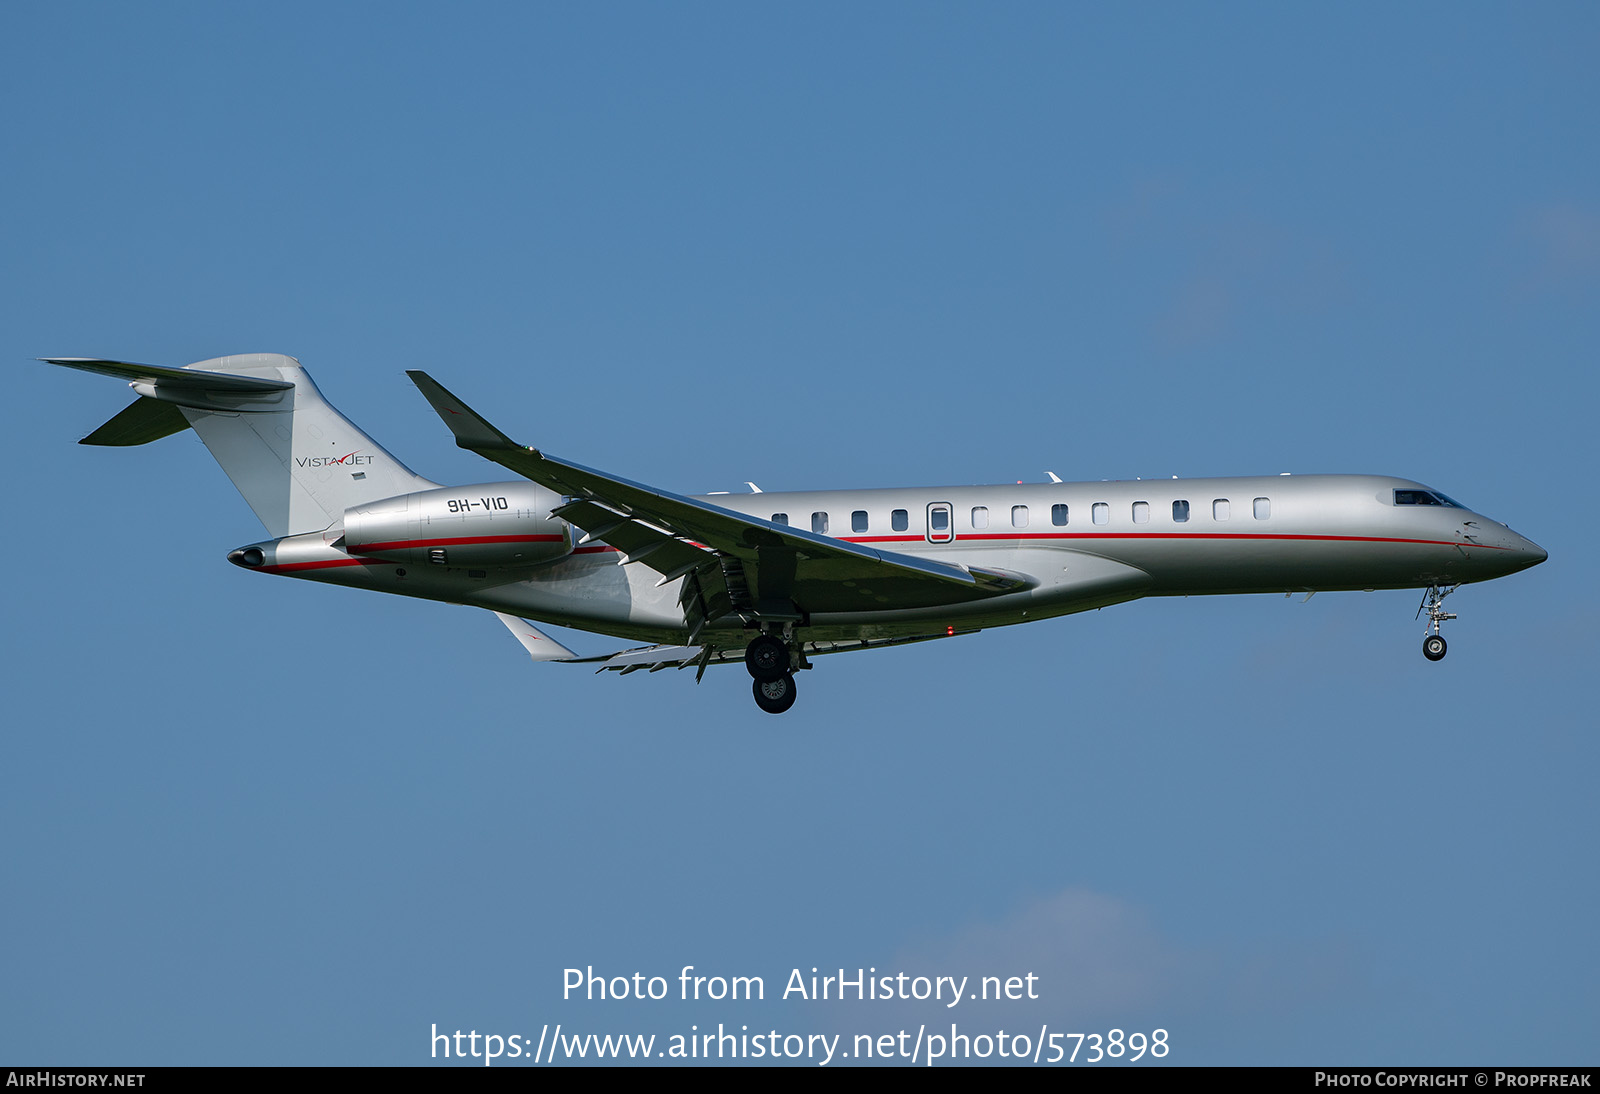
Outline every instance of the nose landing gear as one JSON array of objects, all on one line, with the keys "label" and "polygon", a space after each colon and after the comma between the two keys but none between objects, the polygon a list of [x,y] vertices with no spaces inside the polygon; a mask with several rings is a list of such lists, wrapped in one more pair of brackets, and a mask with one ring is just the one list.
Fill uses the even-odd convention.
[{"label": "nose landing gear", "polygon": [[1423,643],[1423,654],[1429,661],[1440,661],[1447,653],[1447,644],[1441,633],[1441,622],[1457,618],[1455,613],[1445,612],[1442,608],[1443,599],[1461,586],[1457,583],[1446,587],[1430,585],[1426,591],[1417,613],[1418,619],[1425,610],[1429,619]]}]

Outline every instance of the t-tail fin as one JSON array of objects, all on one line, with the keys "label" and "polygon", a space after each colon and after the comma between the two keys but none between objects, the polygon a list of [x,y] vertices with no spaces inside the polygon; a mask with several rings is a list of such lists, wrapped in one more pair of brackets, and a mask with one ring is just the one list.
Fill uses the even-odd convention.
[{"label": "t-tail fin", "polygon": [[80,443],[117,446],[143,444],[192,426],[274,538],[324,529],[341,520],[347,508],[437,485],[416,475],[331,406],[295,358],[276,354],[246,354],[210,359],[180,369],[87,358],[51,358],[47,362],[124,379],[141,398],[89,435]]}]

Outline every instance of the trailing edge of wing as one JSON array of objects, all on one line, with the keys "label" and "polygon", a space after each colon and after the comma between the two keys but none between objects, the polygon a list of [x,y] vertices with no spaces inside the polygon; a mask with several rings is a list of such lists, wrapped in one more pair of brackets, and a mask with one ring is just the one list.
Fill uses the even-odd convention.
[{"label": "trailing edge of wing", "polygon": [[[686,645],[673,646],[657,645],[631,649],[603,655],[571,658],[571,662],[598,664],[597,672],[616,671],[623,674],[643,670],[653,672],[665,669],[683,669],[699,664],[703,657],[708,664],[743,663],[743,647],[713,648],[707,658],[705,647]],[[931,634],[879,639],[845,639],[830,641],[814,641],[803,643],[807,657],[900,645],[976,633],[976,628],[951,633],[943,631]]]}]

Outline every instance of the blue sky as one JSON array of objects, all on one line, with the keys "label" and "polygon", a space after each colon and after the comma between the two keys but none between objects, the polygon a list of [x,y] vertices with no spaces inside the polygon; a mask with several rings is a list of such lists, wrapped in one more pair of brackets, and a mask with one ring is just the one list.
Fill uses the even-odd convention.
[{"label": "blue sky", "polygon": [[[426,1063],[430,1030],[688,1033],[690,1025],[875,1034],[955,1019],[963,1029],[1169,1030],[1174,1063],[1594,1063],[1597,988],[1592,606],[1593,354],[1600,328],[1600,174],[1593,129],[1600,16],[1591,5],[1007,5],[271,5],[7,4],[0,12],[0,274],[13,396],[0,752],[0,1059],[18,1063]],[[422,367],[529,444],[677,491],[806,488],[1333,471],[1412,476],[1512,525],[1551,552],[1539,569],[1457,593],[1447,660],[1425,663],[1411,593],[1152,601],[953,641],[820,661],[781,720],[756,712],[742,671],[628,676],[531,664],[489,614],[251,575],[224,562],[261,527],[191,433],[125,452],[73,444],[127,401],[116,383],[31,363],[36,356],[96,355],[173,365],[252,350],[297,355],[332,401],[419,472],[444,482],[492,481],[499,470],[456,448],[402,373]],[[1039,1001],[939,1008],[776,999],[792,968],[1041,976]],[[762,1003],[563,1001],[562,969],[590,965],[609,975],[761,975]]]}]

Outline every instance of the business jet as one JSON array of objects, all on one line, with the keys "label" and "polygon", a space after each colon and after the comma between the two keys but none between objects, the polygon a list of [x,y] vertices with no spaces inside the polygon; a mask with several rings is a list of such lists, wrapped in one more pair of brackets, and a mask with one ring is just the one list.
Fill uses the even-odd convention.
[{"label": "business jet", "polygon": [[[1545,561],[1547,552],[1515,531],[1416,481],[1368,475],[1308,475],[1072,483],[1029,484],[811,492],[681,495],[582,466],[515,442],[424,372],[407,373],[459,445],[520,476],[516,480],[446,487],[416,475],[327,403],[297,359],[272,353],[220,357],[178,368],[85,358],[45,358],[49,363],[123,379],[139,397],[79,443],[136,446],[192,427],[264,524],[270,538],[231,550],[228,560],[248,570],[478,607],[494,613],[536,661],[588,663],[623,673],[706,667],[743,661],[760,710],[782,714],[796,701],[795,675],[819,655],[925,641],[1096,609],[1148,596],[1421,589],[1425,658],[1446,656],[1444,599],[1462,585],[1512,574]],[[596,657],[577,656],[528,620],[612,635],[649,645]]]}]

